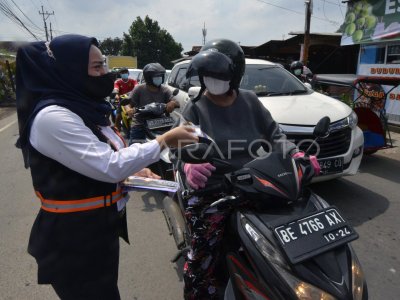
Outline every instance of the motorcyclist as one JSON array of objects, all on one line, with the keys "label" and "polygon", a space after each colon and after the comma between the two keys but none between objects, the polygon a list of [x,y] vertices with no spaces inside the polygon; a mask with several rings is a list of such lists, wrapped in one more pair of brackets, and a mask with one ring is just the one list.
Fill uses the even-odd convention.
[{"label": "motorcyclist", "polygon": [[126,94],[133,90],[134,88],[137,84],[136,80],[129,78],[129,71],[126,67],[119,69],[119,73],[121,77],[114,82],[114,87],[113,94],[115,94],[115,99],[117,103],[118,103],[116,116],[115,121],[115,127],[119,130],[117,131],[121,131],[121,119],[122,121],[121,112],[121,102],[120,100],[121,96]]},{"label": "motorcyclist", "polygon": [[179,103],[173,99],[173,94],[166,86],[162,85],[166,72],[165,68],[160,63],[150,63],[143,67],[143,75],[146,82],[136,86],[129,96],[129,104],[125,106],[126,112],[129,116],[133,118],[131,127],[129,144],[142,141],[145,139],[145,132],[143,126],[143,120],[134,118],[134,114],[137,108],[154,102],[159,103],[166,103],[166,112],[171,113],[175,108],[179,107]]},{"label": "motorcyclist", "polygon": [[[245,70],[245,59],[244,54],[240,46],[231,40],[219,39],[206,43],[198,54],[194,56],[187,70],[187,78],[198,74],[201,85],[201,90],[197,97],[186,105],[183,114],[185,119],[201,127],[201,130],[214,140],[222,156],[231,163],[235,170],[255,157],[256,150],[262,147],[269,151],[273,149],[286,153],[297,152],[295,145],[287,141],[269,112],[262,104],[252,91],[239,89],[239,85]],[[223,235],[225,220],[230,211],[204,209],[207,205],[216,200],[212,195],[201,198],[194,197],[188,200],[185,215],[192,235],[191,246],[184,269],[184,293],[185,299],[219,299],[218,288],[221,283],[217,282],[215,269],[220,250],[220,243]],[[194,189],[202,188],[220,182],[222,178],[222,171],[209,163],[197,164],[186,163],[183,167],[187,182]]]},{"label": "motorcyclist", "polygon": [[290,66],[290,72],[294,74],[297,78],[303,82],[309,82],[311,79],[313,75],[313,74],[309,68],[304,65],[301,61],[293,61]]}]

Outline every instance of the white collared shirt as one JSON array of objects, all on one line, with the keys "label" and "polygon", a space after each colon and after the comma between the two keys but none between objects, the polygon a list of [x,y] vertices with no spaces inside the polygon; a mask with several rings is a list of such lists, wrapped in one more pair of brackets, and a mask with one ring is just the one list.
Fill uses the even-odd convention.
[{"label": "white collared shirt", "polygon": [[[114,144],[118,151],[114,151],[109,144],[100,141],[84,123],[80,117],[66,108],[55,105],[51,105],[41,110],[37,115],[32,123],[30,135],[30,143],[37,151],[46,156],[81,174],[96,180],[111,183],[117,183],[122,181],[129,176],[139,171],[150,164],[160,159],[160,146],[156,140],[142,144],[133,144],[129,147],[125,147],[123,141],[109,126],[99,127],[103,134]],[[123,208],[127,200],[119,201],[118,206],[119,210]]]}]

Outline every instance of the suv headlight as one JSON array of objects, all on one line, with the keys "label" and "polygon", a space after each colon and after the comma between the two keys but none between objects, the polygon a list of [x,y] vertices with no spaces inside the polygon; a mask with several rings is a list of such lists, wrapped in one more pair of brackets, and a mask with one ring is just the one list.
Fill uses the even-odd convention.
[{"label": "suv headlight", "polygon": [[353,110],[352,113],[347,117],[348,123],[350,127],[350,128],[354,129],[357,126],[358,122],[358,118],[355,112]]}]

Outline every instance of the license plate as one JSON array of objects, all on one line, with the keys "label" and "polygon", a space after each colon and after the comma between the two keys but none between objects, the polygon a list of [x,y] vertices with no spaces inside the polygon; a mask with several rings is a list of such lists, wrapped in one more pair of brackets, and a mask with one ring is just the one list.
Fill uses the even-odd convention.
[{"label": "license plate", "polygon": [[343,170],[344,161],[343,157],[338,157],[340,158],[326,159],[319,159],[318,161],[321,168],[321,174],[325,175],[328,174],[340,173],[344,171]]},{"label": "license plate", "polygon": [[358,238],[358,235],[349,223],[343,218],[335,207],[329,207],[317,213],[294,220],[288,222],[284,224],[274,227],[274,234],[289,260],[293,264],[301,262],[324,252],[345,244]]},{"label": "license plate", "polygon": [[175,122],[173,118],[171,117],[163,117],[161,118],[146,120],[147,127],[150,129],[156,129],[160,128],[169,127],[173,126]]}]

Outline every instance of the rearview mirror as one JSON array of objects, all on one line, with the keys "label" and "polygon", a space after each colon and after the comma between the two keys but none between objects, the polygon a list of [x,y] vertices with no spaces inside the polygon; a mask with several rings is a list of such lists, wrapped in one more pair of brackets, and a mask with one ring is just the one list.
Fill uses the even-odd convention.
[{"label": "rearview mirror", "polygon": [[199,93],[201,88],[199,87],[190,87],[188,91],[189,100],[190,98],[191,100],[195,98]]},{"label": "rearview mirror", "polygon": [[329,134],[330,118],[327,116],[326,116],[321,119],[320,119],[314,129],[313,134],[315,137],[319,138],[323,138],[328,136]]},{"label": "rearview mirror", "polygon": [[212,158],[214,155],[214,150],[212,146],[208,144],[204,143],[195,143],[197,144],[193,144],[187,145],[178,150],[179,157],[183,162],[188,163],[197,163],[197,164],[201,163],[210,162]]}]

